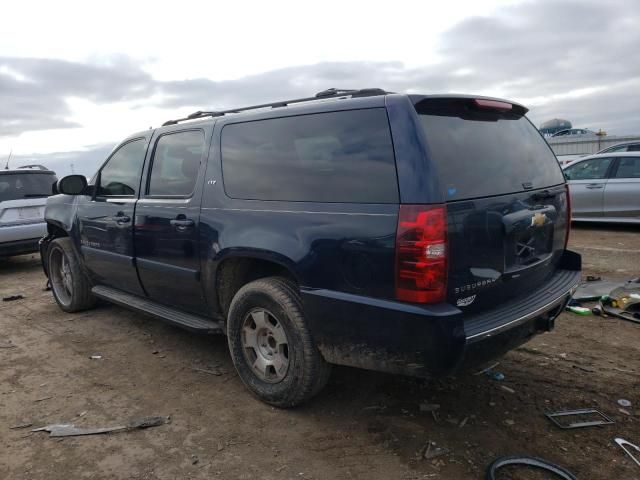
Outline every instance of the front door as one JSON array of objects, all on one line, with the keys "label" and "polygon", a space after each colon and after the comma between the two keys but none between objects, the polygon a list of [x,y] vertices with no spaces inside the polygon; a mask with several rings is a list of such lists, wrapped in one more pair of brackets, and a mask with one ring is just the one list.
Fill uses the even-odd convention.
[{"label": "front door", "polygon": [[145,155],[148,142],[145,137],[131,139],[117,148],[97,174],[94,197],[85,196],[79,199],[77,213],[80,241],[80,249],[85,265],[94,284],[106,285],[135,294],[143,295],[134,264],[133,225],[137,198]]},{"label": "front door", "polygon": [[151,161],[146,170],[146,181],[136,210],[135,235],[136,262],[141,282],[149,298],[158,302],[198,313],[205,312],[206,306],[200,280],[200,256],[198,238],[199,231],[201,182],[197,179],[202,176],[205,139],[203,130],[178,130],[164,134],[156,138]]},{"label": "front door", "polygon": [[577,218],[601,217],[603,214],[604,191],[610,166],[612,162],[612,158],[595,158],[577,162],[571,165],[564,170],[565,175],[569,183],[572,205],[572,217]]}]

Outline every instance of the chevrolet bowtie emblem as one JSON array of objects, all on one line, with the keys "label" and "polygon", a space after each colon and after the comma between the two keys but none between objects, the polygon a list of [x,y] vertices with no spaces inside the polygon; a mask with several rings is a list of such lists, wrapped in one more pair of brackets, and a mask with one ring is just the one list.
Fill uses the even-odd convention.
[{"label": "chevrolet bowtie emblem", "polygon": [[531,227],[539,227],[544,226],[545,223],[547,218],[546,214],[542,213],[535,213],[531,218]]}]

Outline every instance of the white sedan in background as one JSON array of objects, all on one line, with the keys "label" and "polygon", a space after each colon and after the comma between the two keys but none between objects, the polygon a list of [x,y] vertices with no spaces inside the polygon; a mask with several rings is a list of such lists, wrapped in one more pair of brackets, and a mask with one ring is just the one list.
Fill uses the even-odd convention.
[{"label": "white sedan in background", "polygon": [[568,183],[571,196],[572,208],[572,221],[590,221],[628,223],[640,223],[640,152],[626,152],[624,153],[615,153],[597,154],[583,157],[564,167],[564,173]]}]

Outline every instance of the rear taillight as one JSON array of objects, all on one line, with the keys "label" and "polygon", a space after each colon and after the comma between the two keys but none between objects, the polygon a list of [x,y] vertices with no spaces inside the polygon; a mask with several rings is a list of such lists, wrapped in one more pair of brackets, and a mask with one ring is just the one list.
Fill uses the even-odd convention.
[{"label": "rear taillight", "polygon": [[433,303],[444,302],[446,295],[447,273],[447,217],[445,205],[400,205],[399,215],[396,239],[396,299],[404,301],[422,303]]},{"label": "rear taillight", "polygon": [[567,216],[566,232],[565,239],[565,243],[564,247],[567,248],[568,244],[569,236],[571,228],[572,209],[571,204],[571,199],[569,185],[565,183],[566,194]]}]

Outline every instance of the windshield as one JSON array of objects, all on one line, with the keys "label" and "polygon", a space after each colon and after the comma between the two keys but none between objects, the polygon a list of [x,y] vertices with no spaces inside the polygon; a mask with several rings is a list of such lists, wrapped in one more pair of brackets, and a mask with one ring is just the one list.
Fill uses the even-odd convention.
[{"label": "windshield", "polygon": [[18,199],[42,197],[49,197],[52,193],[52,184],[56,181],[56,177],[52,174],[30,173],[8,173],[4,174],[0,173],[0,201],[14,200]]},{"label": "windshield", "polygon": [[431,99],[420,102],[416,107],[426,136],[431,158],[438,171],[445,190],[447,200],[466,199],[511,193],[561,184],[565,181],[558,162],[548,146],[537,130],[524,116],[512,113],[469,109],[467,99]]}]

